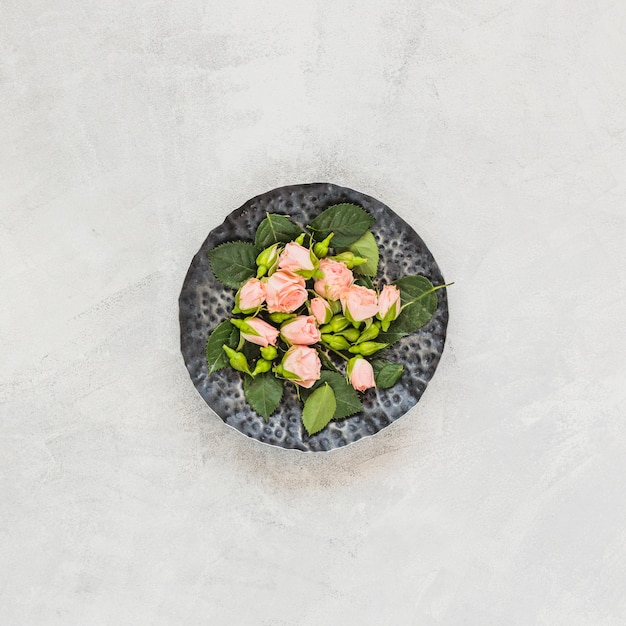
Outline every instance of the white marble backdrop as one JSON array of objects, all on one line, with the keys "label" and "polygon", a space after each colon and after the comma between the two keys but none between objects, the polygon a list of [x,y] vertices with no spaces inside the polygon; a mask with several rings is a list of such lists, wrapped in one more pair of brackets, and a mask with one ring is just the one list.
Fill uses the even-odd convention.
[{"label": "white marble backdrop", "polygon": [[[625,298],[626,240],[626,2],[619,0],[234,1],[2,0],[0,4],[0,624],[7,625],[259,625],[266,626],[476,624],[626,624]],[[311,181],[332,181],[378,197],[414,226],[434,253],[451,287],[448,341],[440,367],[422,400],[408,415],[378,435],[338,452],[308,456],[262,446],[225,427],[207,408],[188,378],[178,346],[177,298],[189,261],[210,229],[247,199],[276,186]]]}]

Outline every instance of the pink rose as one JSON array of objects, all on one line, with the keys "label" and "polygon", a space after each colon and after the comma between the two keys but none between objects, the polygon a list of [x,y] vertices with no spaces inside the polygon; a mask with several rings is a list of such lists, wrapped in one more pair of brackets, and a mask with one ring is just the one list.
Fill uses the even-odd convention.
[{"label": "pink rose", "polygon": [[299,385],[306,388],[310,388],[320,377],[321,367],[321,363],[316,350],[307,346],[295,345],[288,350],[283,359],[282,364],[283,372],[286,378]]},{"label": "pink rose", "polygon": [[279,268],[293,272],[297,272],[302,270],[309,271],[313,271],[315,268],[311,258],[310,250],[295,242],[290,242],[285,247],[279,258],[278,266]]},{"label": "pink rose", "polygon": [[377,314],[378,310],[378,301],[376,292],[363,286],[353,285],[341,293],[341,302],[344,314],[350,321],[363,321]]},{"label": "pink rose", "polygon": [[344,264],[327,258],[320,260],[319,266],[319,270],[324,274],[323,278],[317,279],[314,284],[315,291],[320,295],[330,300],[337,300],[340,298],[342,291],[351,285],[353,281],[353,273]]},{"label": "pink rose", "polygon": [[324,299],[320,297],[315,297],[310,302],[311,312],[319,324],[324,324],[329,323],[333,316],[333,313],[330,304]]},{"label": "pink rose", "polygon": [[292,312],[304,304],[307,299],[307,292],[305,286],[305,280],[301,277],[293,273],[286,270],[279,270],[270,276],[265,284],[266,300],[267,306],[269,313],[279,312],[288,313]]},{"label": "pink rose", "polygon": [[279,334],[279,330],[268,323],[258,318],[248,318],[240,329],[241,335],[246,341],[265,347],[269,345],[275,346]]},{"label": "pink rose", "polygon": [[384,320],[390,322],[394,320],[399,316],[401,309],[401,294],[397,287],[390,285],[385,285],[378,297],[378,307],[379,305],[377,316],[380,320]]},{"label": "pink rose", "polygon": [[350,382],[355,389],[359,391],[365,391],[365,390],[376,386],[373,369],[372,365],[365,359],[361,357],[353,357],[348,363],[348,374]]},{"label": "pink rose", "polygon": [[251,278],[243,285],[237,293],[235,299],[236,304],[242,312],[246,313],[254,311],[264,303],[265,299],[265,286],[258,278]]},{"label": "pink rose", "polygon": [[316,324],[314,316],[298,316],[292,320],[287,322],[281,327],[280,334],[283,339],[289,344],[308,345],[318,342],[321,338],[321,334]]}]

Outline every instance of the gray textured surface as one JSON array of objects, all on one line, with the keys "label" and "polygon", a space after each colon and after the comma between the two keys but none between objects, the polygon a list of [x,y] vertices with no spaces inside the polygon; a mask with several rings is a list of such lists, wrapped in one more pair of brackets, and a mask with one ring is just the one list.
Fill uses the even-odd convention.
[{"label": "gray textured surface", "polygon": [[403,276],[419,274],[427,276],[435,286],[445,283],[439,268],[425,244],[412,228],[383,203],[357,191],[327,183],[281,187],[256,196],[231,213],[222,224],[211,232],[192,261],[179,298],[182,352],[193,383],[207,403],[226,423],[249,437],[272,445],[305,451],[326,451],[344,446],[376,433],[403,415],[416,404],[434,374],[443,351],[448,317],[446,288],[438,292],[438,307],[431,321],[418,332],[401,340],[377,356],[405,364],[405,374],[391,390],[369,390],[361,396],[364,410],[357,415],[330,423],[322,432],[309,437],[303,427],[301,417],[302,405],[292,385],[285,385],[282,403],[267,423],[247,404],[243,392],[241,375],[229,368],[207,375],[205,344],[215,326],[229,317],[234,303],[234,291],[223,286],[213,275],[208,260],[208,251],[226,241],[246,240],[253,241],[256,229],[268,212],[288,215],[303,228],[328,206],[345,202],[358,204],[367,210],[376,220],[371,229],[378,243],[381,256],[376,284],[388,284]]},{"label": "gray textured surface", "polygon": [[[472,625],[622,625],[626,620],[626,364],[626,107],[626,3],[614,0],[339,1],[229,1],[3,0],[0,4],[0,625],[184,625],[316,626],[330,624],[373,626]],[[446,346],[436,373],[416,408],[373,437],[325,454],[304,454],[261,445],[209,417],[181,359],[177,301],[183,276],[204,237],[258,190],[320,179],[351,187],[384,201],[423,237],[452,286]]]}]

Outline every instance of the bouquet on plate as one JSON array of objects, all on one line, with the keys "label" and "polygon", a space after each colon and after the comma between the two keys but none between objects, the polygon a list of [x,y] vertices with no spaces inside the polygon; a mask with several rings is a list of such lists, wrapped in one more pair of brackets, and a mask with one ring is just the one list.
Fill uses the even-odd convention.
[{"label": "bouquet on plate", "polygon": [[209,259],[214,275],[226,286],[236,290],[233,317],[220,323],[209,336],[206,346],[208,374],[229,366],[242,373],[245,398],[252,408],[267,421],[280,404],[285,383],[292,383],[303,403],[302,422],[309,436],[319,432],[332,420],[344,419],[363,410],[358,393],[374,388],[390,388],[401,378],[404,366],[379,357],[382,351],[396,341],[416,331],[430,320],[437,307],[437,290],[446,285],[435,286],[424,276],[407,276],[377,289],[373,281],[378,269],[379,249],[370,228],[375,219],[360,206],[345,203],[332,206],[321,213],[304,230],[285,215],[269,213],[257,228],[254,242],[236,241],[224,243],[209,251]]}]

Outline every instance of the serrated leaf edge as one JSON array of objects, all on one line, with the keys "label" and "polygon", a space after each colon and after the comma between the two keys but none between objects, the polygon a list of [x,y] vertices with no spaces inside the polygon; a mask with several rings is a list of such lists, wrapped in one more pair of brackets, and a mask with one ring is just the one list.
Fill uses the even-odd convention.
[{"label": "serrated leaf edge", "polygon": [[[274,412],[276,411],[282,400],[284,395],[284,386],[285,385],[281,384],[281,395],[277,403],[275,408],[266,416],[257,409],[249,399],[245,391],[245,386],[246,382],[250,377],[244,377],[244,383],[242,387],[244,391],[244,397],[246,401],[257,414],[261,416],[266,423],[269,422],[269,419]],[[251,384],[255,379],[250,379],[252,380],[246,384]]]},{"label": "serrated leaf edge", "polygon": [[[257,235],[261,226],[263,222],[267,221],[275,239],[274,243],[287,243],[281,240],[277,240],[276,235],[276,231],[272,222],[271,216],[275,216],[282,217],[286,219],[297,229],[302,232],[302,228],[298,224],[293,221],[289,215],[282,214],[278,213],[272,213],[266,212],[266,216],[259,224],[255,232],[255,242],[254,244],[257,250],[259,250],[263,247],[257,243]],[[269,245],[274,245],[273,243]]]},{"label": "serrated leaf edge", "polygon": [[[358,409],[350,410],[350,412],[340,417],[332,417],[330,421],[337,421],[345,419],[351,416],[362,412],[364,408],[361,400],[355,390],[355,394],[360,406]],[[346,382],[346,386],[350,387],[349,383],[348,383],[340,372],[332,372],[332,370],[324,370],[332,374],[336,374],[342,378]],[[335,396],[338,406],[337,396],[335,392]],[[325,383],[330,385],[327,380]]]},{"label": "serrated leaf edge", "polygon": [[[229,320],[224,320],[215,326],[209,334],[205,343],[205,360],[207,367],[207,371],[209,376],[215,372],[219,371],[229,366],[228,361],[224,357],[224,352],[220,350],[220,355],[215,361],[217,362],[221,360],[222,364],[218,367],[213,367],[209,368],[209,363],[207,351],[209,341],[219,326],[220,326]],[[230,333],[229,336],[226,340],[224,344],[229,344]]]},{"label": "serrated leaf edge", "polygon": [[317,232],[322,232],[326,229],[318,229],[311,225],[325,213],[330,210],[339,206],[349,206],[358,209],[367,216],[369,223],[363,233],[357,237],[352,241],[348,244],[340,247],[345,248],[355,241],[359,239],[363,234],[369,230],[371,226],[376,220],[365,208],[359,205],[353,203],[347,202],[343,202],[334,204],[326,208],[313,219],[309,227],[312,231]]},{"label": "serrated leaf edge", "polygon": [[333,409],[333,415],[336,410],[336,398],[334,390],[328,382],[324,382],[324,384],[316,389],[307,399],[304,403],[302,414],[302,423],[309,437],[310,437],[320,432],[326,428],[331,421],[333,421],[332,415],[325,424],[317,430],[310,432],[304,421],[304,412],[306,408],[306,405],[316,393],[328,387],[331,391],[333,395],[335,402],[335,406]]},{"label": "serrated leaf edge", "polygon": [[207,254],[211,270],[216,279],[229,288],[237,289],[244,283],[236,283],[237,286],[232,286],[236,284],[232,282],[228,284],[218,277],[214,269],[212,256],[216,251],[225,246],[231,244],[243,244],[250,247],[254,252],[255,259],[257,255],[256,252],[257,248],[254,244],[248,241],[238,240],[234,240],[221,243],[208,251]]}]

